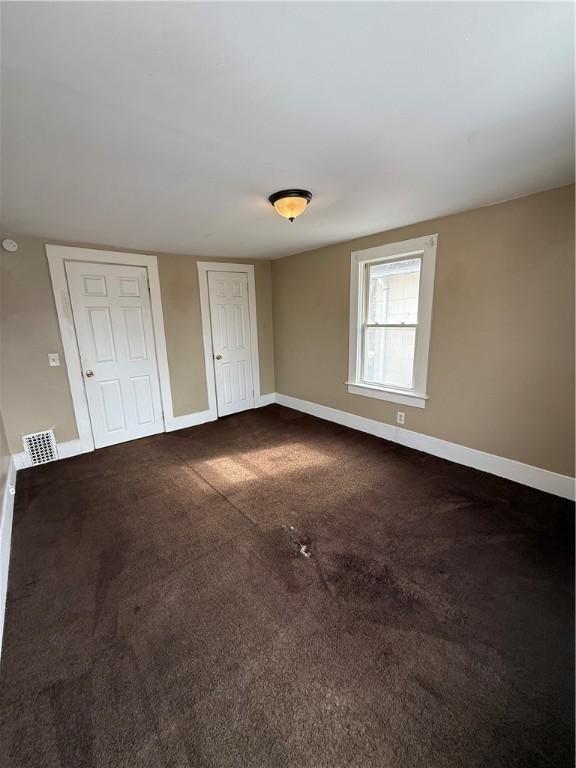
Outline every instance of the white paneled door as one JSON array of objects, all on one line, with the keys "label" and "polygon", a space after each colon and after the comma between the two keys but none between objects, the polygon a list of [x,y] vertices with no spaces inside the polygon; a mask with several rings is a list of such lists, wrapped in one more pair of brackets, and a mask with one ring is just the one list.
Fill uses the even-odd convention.
[{"label": "white paneled door", "polygon": [[223,416],[254,407],[250,318],[248,292],[248,278],[246,273],[240,272],[208,271],[208,284],[217,403],[218,415]]},{"label": "white paneled door", "polygon": [[84,381],[94,440],[96,448],[162,432],[164,427],[146,267],[67,261],[66,270]]}]

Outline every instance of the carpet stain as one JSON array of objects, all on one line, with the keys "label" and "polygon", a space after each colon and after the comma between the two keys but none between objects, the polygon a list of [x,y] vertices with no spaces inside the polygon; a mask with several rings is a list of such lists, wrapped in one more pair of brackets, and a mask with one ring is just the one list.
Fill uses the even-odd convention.
[{"label": "carpet stain", "polygon": [[341,601],[355,604],[361,603],[373,606],[384,605],[390,609],[397,608],[401,610],[418,602],[417,597],[403,585],[395,575],[392,569],[383,563],[375,560],[368,559],[352,553],[332,553],[325,558],[323,572],[328,585],[332,588]]},{"label": "carpet stain", "polygon": [[267,543],[264,550],[273,564],[274,569],[279,579],[288,593],[295,594],[302,592],[306,586],[307,580],[305,576],[306,567],[303,572],[301,568],[304,562],[316,563],[315,552],[311,537],[294,525],[283,524],[273,530],[266,538]]},{"label": "carpet stain", "polygon": [[311,558],[313,553],[312,546],[312,539],[293,525],[283,525],[282,529],[285,535],[289,549],[297,556],[302,556],[306,558]]}]

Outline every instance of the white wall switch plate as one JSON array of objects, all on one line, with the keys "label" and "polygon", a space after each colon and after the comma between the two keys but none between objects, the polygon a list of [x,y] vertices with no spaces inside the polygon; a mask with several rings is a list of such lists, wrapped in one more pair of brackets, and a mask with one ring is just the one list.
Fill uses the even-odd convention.
[{"label": "white wall switch plate", "polygon": [[60,366],[60,362],[59,355],[58,353],[50,353],[48,354],[49,366],[54,367]]},{"label": "white wall switch plate", "polygon": [[398,411],[397,414],[397,423],[401,425],[404,425],[405,423],[405,413],[403,412]]}]

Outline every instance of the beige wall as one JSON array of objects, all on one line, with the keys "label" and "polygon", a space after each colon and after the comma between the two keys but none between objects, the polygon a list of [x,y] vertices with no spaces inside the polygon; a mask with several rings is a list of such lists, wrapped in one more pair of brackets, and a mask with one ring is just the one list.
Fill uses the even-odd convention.
[{"label": "beige wall", "polygon": [[[395,423],[397,410],[406,411],[406,428],[567,475],[574,475],[574,186],[570,186],[280,259],[272,262],[276,391],[384,422]],[[439,234],[428,383],[429,401],[423,410],[346,393],[348,367],[350,251],[435,233]]]},{"label": "beige wall", "polygon": [[[18,237],[20,249],[14,253],[0,252],[0,262],[2,295],[0,304],[2,337],[0,351],[0,401],[10,452],[22,452],[21,434],[53,427],[58,441],[67,441],[77,437],[75,422],[47,261],[42,242],[32,238]],[[50,351],[60,353],[62,366],[52,368],[48,366],[47,355]]]},{"label": "beige wall", "polygon": [[[207,409],[208,401],[204,362],[197,263],[198,259],[194,257],[171,255],[160,255],[158,262],[174,411],[174,415],[181,415]],[[261,393],[274,392],[274,373],[270,261],[255,262],[255,273],[261,385]],[[190,328],[196,329],[196,333],[190,334]]]},{"label": "beige wall", "polygon": [[[53,427],[58,442],[76,439],[77,432],[44,244],[55,241],[11,234],[20,244],[16,253],[0,252],[1,301],[0,306],[0,400],[10,452],[22,451],[21,434]],[[158,262],[174,410],[175,417],[208,408],[202,344],[196,257],[158,254]],[[262,394],[274,392],[274,376],[270,262],[256,262],[256,290]],[[60,352],[62,366],[50,368],[47,359],[48,352]]]},{"label": "beige wall", "polygon": [[8,470],[10,456],[3,420],[0,412],[0,499],[2,499],[4,491]]},{"label": "beige wall", "polygon": [[[0,505],[3,501],[3,497],[8,470],[10,457],[10,453],[1,410],[0,411]],[[2,322],[1,303],[0,305],[0,352],[3,334],[2,329]],[[0,303],[2,298],[2,274],[0,271]],[[2,513],[0,509],[0,519]],[[1,354],[0,356],[0,365],[1,363]]]}]

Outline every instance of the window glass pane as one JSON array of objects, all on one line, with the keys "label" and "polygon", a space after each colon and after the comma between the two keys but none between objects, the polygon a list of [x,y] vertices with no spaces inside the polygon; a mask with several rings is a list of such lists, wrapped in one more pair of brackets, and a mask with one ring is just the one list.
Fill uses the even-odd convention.
[{"label": "window glass pane", "polygon": [[413,387],[413,375],[416,328],[364,328],[363,380],[370,383],[379,384],[409,389]]},{"label": "window glass pane", "polygon": [[417,324],[418,301],[421,263],[421,257],[382,263],[369,266],[367,322],[382,324]]}]

